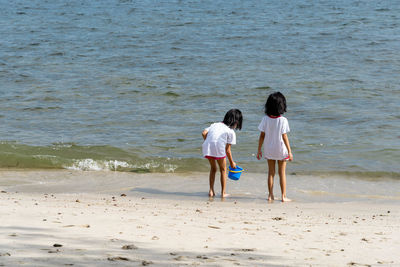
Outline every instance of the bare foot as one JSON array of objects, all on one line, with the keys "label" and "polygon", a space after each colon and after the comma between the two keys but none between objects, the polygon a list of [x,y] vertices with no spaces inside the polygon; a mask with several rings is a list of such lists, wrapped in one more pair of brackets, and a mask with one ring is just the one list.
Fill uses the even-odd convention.
[{"label": "bare foot", "polygon": [[269,195],[268,198],[269,203],[270,202],[274,201],[274,196],[273,195]]},{"label": "bare foot", "polygon": [[292,200],[286,197],[282,197],[282,202],[291,202]]},{"label": "bare foot", "polygon": [[229,195],[231,194],[223,193],[221,196],[223,198],[231,196]]},{"label": "bare foot", "polygon": [[211,189],[209,191],[209,197],[214,197],[215,195],[214,191]]}]

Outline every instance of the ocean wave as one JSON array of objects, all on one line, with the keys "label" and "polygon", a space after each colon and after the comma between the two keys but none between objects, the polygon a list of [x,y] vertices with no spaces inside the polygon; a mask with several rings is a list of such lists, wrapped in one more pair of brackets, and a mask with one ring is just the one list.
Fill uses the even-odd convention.
[{"label": "ocean wave", "polygon": [[130,167],[129,163],[123,161],[113,160],[105,161],[89,159],[83,159],[79,160],[74,160],[74,162],[70,165],[64,165],[63,168],[72,170],[93,171],[111,170],[115,171],[122,168],[128,168]]},{"label": "ocean wave", "polygon": [[[63,169],[83,171],[110,171],[144,173],[181,173],[200,172],[207,173],[209,169],[208,161],[200,157],[171,157],[151,156],[144,157],[139,151],[129,150],[111,146],[83,146],[72,143],[57,143],[47,146],[33,146],[11,142],[0,142],[0,169]],[[309,175],[319,177],[322,179],[332,177],[354,178],[372,181],[376,181],[384,179],[392,179],[400,181],[400,173],[391,171],[361,171],[357,169],[346,171],[319,169],[309,169],[308,166],[312,163],[304,161],[295,161],[288,166],[288,176],[294,177],[297,175]],[[247,173],[266,173],[266,165],[252,158],[246,159],[237,157],[235,159],[239,165],[245,169]]]},{"label": "ocean wave", "polygon": [[114,171],[137,172],[159,172],[163,173],[174,172],[179,168],[179,160],[172,160],[168,158],[143,158],[139,157],[133,152],[129,152],[122,149],[110,146],[80,146],[73,143],[58,143],[48,146],[32,146],[10,142],[0,142],[0,168],[27,169],[63,169],[87,171]]},{"label": "ocean wave", "polygon": [[133,164],[125,161],[113,160],[94,160],[89,158],[87,159],[74,160],[72,164],[68,165],[61,166],[66,169],[72,170],[87,171],[119,171],[144,173],[149,172],[153,172],[157,170],[160,172],[164,172],[168,173],[173,172],[179,167],[173,164],[164,164],[160,162],[149,162],[141,164]]}]

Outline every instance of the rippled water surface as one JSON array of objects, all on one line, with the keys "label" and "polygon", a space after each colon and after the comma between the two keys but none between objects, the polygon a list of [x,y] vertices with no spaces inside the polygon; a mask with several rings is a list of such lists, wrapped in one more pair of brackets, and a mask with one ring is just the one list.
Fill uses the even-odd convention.
[{"label": "rippled water surface", "polygon": [[237,133],[238,143],[233,149],[234,159],[249,171],[265,171],[266,165],[255,160],[259,132],[257,127],[263,115],[263,106],[269,93],[279,90],[286,95],[288,106],[287,116],[292,131],[289,136],[296,160],[288,166],[291,172],[336,172],[363,173],[370,176],[386,174],[399,178],[400,140],[400,53],[400,1],[304,1],[103,1],[0,1],[0,141],[0,167],[44,167],[88,169],[115,169],[139,171],[171,171],[206,170],[207,164],[201,157],[201,131],[212,122],[221,120],[227,110],[233,107],[241,109],[244,114],[244,128]]}]

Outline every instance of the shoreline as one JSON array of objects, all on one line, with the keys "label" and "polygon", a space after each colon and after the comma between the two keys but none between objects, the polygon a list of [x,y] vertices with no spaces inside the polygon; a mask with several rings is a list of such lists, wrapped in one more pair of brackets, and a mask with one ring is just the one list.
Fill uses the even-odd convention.
[{"label": "shoreline", "polygon": [[[0,266],[169,266],[327,266],[400,266],[400,257],[397,253],[400,249],[400,206],[390,201],[365,201],[319,202],[296,201],[287,203],[276,201],[270,205],[258,193],[249,199],[239,194],[239,183],[230,185],[233,196],[223,201],[217,197],[210,200],[206,195],[207,179],[202,179],[203,174],[190,176],[171,174],[133,174],[57,171],[13,172],[0,172]],[[19,184],[4,186],[7,179],[19,180]],[[170,182],[184,180],[186,182],[170,186]],[[188,186],[197,180],[195,187]],[[251,173],[245,178],[250,180]]]},{"label": "shoreline", "polygon": [[[139,173],[108,171],[45,170],[41,169],[33,170],[18,169],[14,170],[0,170],[0,187],[12,191],[47,193],[124,193],[130,196],[141,196],[166,199],[193,200],[203,200],[208,199],[208,173],[204,172],[170,173]],[[342,203],[349,202],[365,202],[400,203],[400,195],[397,189],[399,181],[395,179],[362,179],[355,177],[338,175],[334,176],[324,175],[305,175],[287,174],[287,193],[289,198],[299,202],[311,203],[316,202]],[[265,203],[267,196],[267,175],[263,173],[254,173],[244,172],[239,181],[233,181],[227,178],[227,193],[231,195],[225,200],[229,201],[258,202]],[[274,191],[276,199],[280,199],[279,177],[275,176]],[[216,198],[220,197],[220,188],[219,177],[217,174],[215,188],[217,194]]]}]

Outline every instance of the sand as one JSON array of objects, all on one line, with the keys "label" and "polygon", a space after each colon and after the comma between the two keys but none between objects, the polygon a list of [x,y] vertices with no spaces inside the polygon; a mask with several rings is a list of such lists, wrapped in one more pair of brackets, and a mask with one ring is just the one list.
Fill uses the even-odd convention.
[{"label": "sand", "polygon": [[235,190],[229,199],[208,199],[204,179],[188,191],[179,190],[171,191],[167,190],[176,179],[189,179],[188,175],[164,174],[117,174],[110,172],[25,171],[2,171],[0,177],[0,266],[198,266],[400,266],[400,207],[397,203],[373,201],[308,202],[299,200],[289,203],[269,203],[260,196],[245,198],[235,195]]}]

